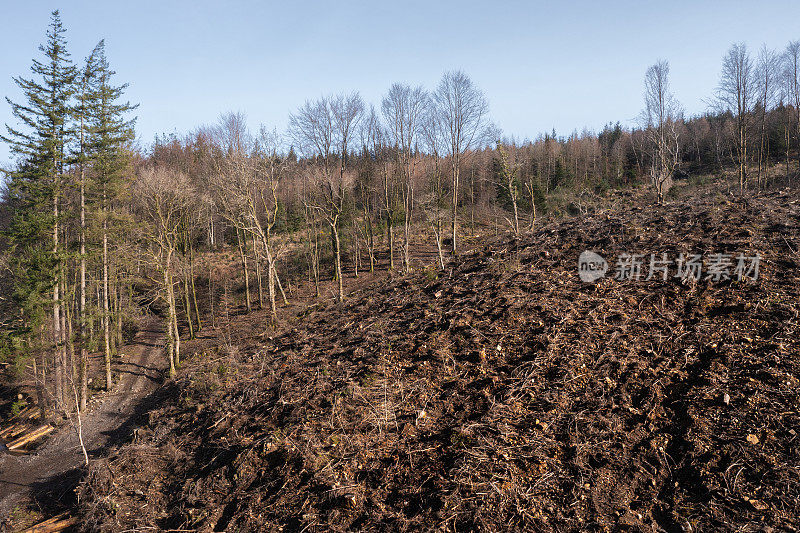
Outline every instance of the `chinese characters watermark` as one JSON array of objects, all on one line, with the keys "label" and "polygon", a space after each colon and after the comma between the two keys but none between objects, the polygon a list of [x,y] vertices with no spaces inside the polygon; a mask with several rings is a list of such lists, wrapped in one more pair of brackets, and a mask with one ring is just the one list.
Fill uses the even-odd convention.
[{"label": "chinese characters watermark", "polygon": [[[702,279],[718,282],[734,279],[741,281],[745,279],[758,280],[761,255],[749,256],[742,254],[714,253],[705,255],[680,253],[676,258],[670,257],[666,251],[659,254],[653,253],[648,255],[623,253],[617,256],[614,270],[610,276],[619,281],[632,280],[666,280],[670,277],[697,281]],[[609,263],[597,253],[588,250],[581,253],[578,263],[580,280],[590,283],[605,277],[609,269]]]}]

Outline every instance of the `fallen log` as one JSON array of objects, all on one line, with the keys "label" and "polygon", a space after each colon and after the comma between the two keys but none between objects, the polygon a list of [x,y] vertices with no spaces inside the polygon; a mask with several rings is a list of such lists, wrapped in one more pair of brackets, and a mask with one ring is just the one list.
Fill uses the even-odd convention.
[{"label": "fallen log", "polygon": [[14,418],[26,418],[33,413],[35,413],[35,406],[31,405],[29,405],[20,410]]},{"label": "fallen log", "polygon": [[0,430],[0,438],[5,438],[9,435],[14,431],[23,425],[22,423],[17,423],[9,426]]},{"label": "fallen log", "polygon": [[6,446],[9,450],[13,450],[44,436],[54,430],[53,426],[49,425],[45,425],[7,444]]},{"label": "fallen log", "polygon": [[35,427],[29,422],[20,422],[5,429],[0,433],[0,437],[8,440],[12,440],[18,436],[32,430]]},{"label": "fallen log", "polygon": [[65,513],[62,514],[35,525],[23,531],[23,533],[56,533],[74,525],[78,522],[76,517],[70,517]]}]

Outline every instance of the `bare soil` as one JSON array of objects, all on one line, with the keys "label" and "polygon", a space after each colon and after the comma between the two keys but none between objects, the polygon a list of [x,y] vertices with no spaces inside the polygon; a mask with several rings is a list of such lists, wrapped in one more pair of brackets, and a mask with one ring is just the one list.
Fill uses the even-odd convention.
[{"label": "bare soil", "polygon": [[[81,486],[78,512],[86,530],[311,531],[395,530],[576,531],[794,531],[800,528],[800,381],[800,194],[785,189],[736,198],[712,184],[656,207],[642,191],[616,192],[606,208],[543,226],[519,238],[503,236],[453,260],[443,274],[427,269],[402,278],[372,280],[343,303],[314,307],[273,333],[265,333],[257,313],[231,323],[224,339],[210,340],[163,394],[132,442],[93,464]],[[588,248],[610,259],[622,253],[740,253],[762,256],[760,279],[686,282],[676,278],[585,283],[578,278],[577,257]]]}]

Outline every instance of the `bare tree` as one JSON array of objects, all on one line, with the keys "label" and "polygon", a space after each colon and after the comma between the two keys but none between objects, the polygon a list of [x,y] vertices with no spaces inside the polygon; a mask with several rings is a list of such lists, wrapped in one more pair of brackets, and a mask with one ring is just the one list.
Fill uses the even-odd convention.
[{"label": "bare tree", "polygon": [[276,292],[280,285],[276,268],[276,258],[272,237],[279,210],[278,189],[281,180],[284,161],[278,154],[280,139],[276,133],[262,126],[258,140],[254,140],[247,131],[243,121],[238,114],[227,114],[222,117],[219,136],[226,154],[220,161],[217,176],[214,182],[215,200],[223,217],[236,228],[240,253],[245,271],[246,292],[249,297],[246,255],[244,249],[245,243],[252,239],[257,278],[260,279],[260,266],[265,259],[267,266],[267,289],[270,308],[270,326],[277,318]]},{"label": "bare tree", "polygon": [[223,217],[236,231],[237,244],[244,277],[246,308],[249,313],[252,309],[251,304],[250,281],[247,257],[247,229],[250,225],[246,207],[247,188],[252,182],[255,172],[251,155],[254,148],[254,141],[246,127],[246,116],[242,113],[229,112],[221,115],[218,126],[215,131],[215,136],[222,153],[221,157],[216,159],[216,171],[214,175],[214,186],[215,200]]},{"label": "bare tree", "polygon": [[410,272],[410,239],[412,218],[414,206],[414,193],[415,171],[418,162],[417,149],[418,138],[422,125],[427,106],[428,96],[424,89],[419,86],[413,88],[407,85],[396,83],[391,86],[388,94],[382,99],[382,111],[396,156],[397,165],[401,177],[404,220],[403,264],[404,272]]},{"label": "bare tree", "polygon": [[661,60],[649,67],[645,75],[645,90],[644,94],[645,106],[642,117],[643,127],[646,133],[651,152],[651,162],[650,177],[659,203],[663,202],[664,195],[671,185],[672,176],[679,162],[679,135],[678,124],[681,114],[681,108],[671,92],[669,85],[669,65],[667,61]]},{"label": "bare tree", "polygon": [[134,184],[134,197],[138,202],[141,219],[144,223],[141,228],[145,235],[145,241],[152,246],[148,251],[154,265],[161,274],[161,279],[157,280],[161,286],[163,299],[167,305],[166,334],[170,377],[174,377],[180,358],[180,338],[177,320],[177,309],[174,285],[175,254],[180,239],[181,223],[191,209],[195,196],[191,183],[185,174],[162,167],[142,169]]},{"label": "bare tree", "polygon": [[366,114],[360,130],[362,149],[362,170],[359,180],[358,187],[363,208],[363,235],[367,248],[370,266],[369,271],[374,272],[376,260],[375,255],[375,243],[373,221],[373,217],[376,211],[377,197],[376,174],[375,169],[380,163],[379,158],[383,150],[383,140],[382,128],[374,107],[370,106],[370,111]]},{"label": "bare tree", "polygon": [[[345,201],[352,178],[347,171],[347,163],[351,141],[356,134],[364,112],[364,104],[358,92],[322,98],[314,102],[306,102],[297,112],[290,115],[289,126],[290,133],[302,151],[309,157],[316,158],[319,164],[311,166],[309,175],[317,190],[317,202],[310,206],[322,213],[331,231],[335,265],[335,276],[338,282],[338,301],[344,300],[343,276],[341,262],[341,250],[340,227]],[[338,168],[333,167],[338,163]]]},{"label": "bare tree", "polygon": [[394,260],[395,252],[394,226],[398,209],[398,188],[394,174],[391,169],[388,142],[389,134],[372,106],[364,124],[363,131],[369,147],[380,169],[381,179],[381,209],[385,218],[388,255],[389,262],[388,267],[390,271],[394,270],[395,264]]},{"label": "bare tree", "polygon": [[443,151],[444,133],[440,115],[434,106],[433,101],[429,100],[428,107],[423,123],[422,132],[423,145],[432,160],[431,176],[429,184],[429,191],[424,200],[426,217],[434,233],[440,267],[444,271],[445,265],[442,243],[444,214],[446,201],[441,170],[441,155]]},{"label": "bare tree", "polygon": [[778,54],[764,45],[761,49],[757,60],[756,71],[758,94],[758,106],[760,127],[758,153],[757,185],[762,188],[766,183],[766,176],[763,175],[768,167],[768,157],[769,151],[767,131],[767,118],[769,110],[773,107],[777,93],[777,85],[776,81],[779,71],[780,59]]},{"label": "bare tree", "polygon": [[260,132],[258,147],[256,151],[258,176],[255,185],[251,187],[247,202],[249,217],[252,223],[252,231],[260,240],[268,271],[267,280],[268,297],[273,321],[277,318],[276,303],[276,287],[280,290],[284,304],[288,302],[281,286],[277,271],[276,264],[277,255],[273,248],[273,230],[277,220],[280,206],[277,193],[282,181],[285,164],[285,159],[281,157],[278,152],[281,141],[276,131],[271,131],[262,126]]},{"label": "bare tree", "polygon": [[[782,71],[783,83],[783,90],[785,99],[787,115],[786,134],[786,175],[788,181],[789,177],[789,173],[791,141],[791,122],[794,121],[797,135],[800,135],[800,41],[792,41],[787,46],[782,59],[783,67]],[[797,159],[800,161],[800,154]]]},{"label": "bare tree", "polygon": [[509,148],[504,147],[502,142],[499,139],[496,146],[499,160],[499,174],[496,178],[498,179],[498,185],[503,188],[508,195],[512,205],[513,215],[513,220],[506,218],[515,234],[519,235],[520,231],[520,227],[518,207],[519,192],[518,187],[518,163],[509,157]]},{"label": "bare tree", "polygon": [[747,185],[747,157],[748,135],[752,112],[758,93],[753,63],[745,43],[737,43],[730,48],[723,59],[723,65],[719,85],[716,91],[715,99],[720,111],[729,111],[733,113],[736,124],[735,157],[738,168],[738,174],[740,191],[744,190]]},{"label": "bare tree", "polygon": [[442,125],[446,141],[445,145],[450,161],[452,173],[452,252],[457,253],[457,230],[458,196],[462,156],[469,150],[488,141],[490,129],[487,118],[489,108],[488,102],[482,92],[475,86],[470,78],[462,71],[452,71],[444,74],[433,96]]}]

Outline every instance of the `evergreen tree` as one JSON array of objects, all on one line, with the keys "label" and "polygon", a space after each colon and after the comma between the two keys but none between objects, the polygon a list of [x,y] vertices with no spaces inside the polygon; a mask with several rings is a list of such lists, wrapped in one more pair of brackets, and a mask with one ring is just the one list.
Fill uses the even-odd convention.
[{"label": "evergreen tree", "polygon": [[79,192],[79,292],[77,324],[78,328],[79,362],[78,366],[80,393],[80,409],[85,410],[88,397],[88,353],[86,333],[87,321],[87,283],[86,279],[87,257],[86,247],[87,239],[86,197],[87,183],[87,172],[90,161],[87,145],[89,141],[88,133],[91,103],[95,97],[96,93],[95,88],[98,69],[97,65],[98,45],[86,60],[85,66],[77,80],[76,89],[76,105],[74,110],[77,144],[74,161],[78,168]]},{"label": "evergreen tree", "polygon": [[[62,297],[61,292],[64,269],[62,247],[60,241],[61,199],[64,180],[65,152],[70,133],[70,101],[73,93],[76,70],[66,49],[65,33],[58,11],[53,11],[46,44],[38,47],[45,57],[41,61],[34,58],[31,70],[35,77],[29,78],[17,77],[12,79],[24,94],[25,103],[19,104],[5,98],[11,106],[13,116],[22,124],[21,128],[6,125],[7,134],[0,136],[18,160],[17,170],[11,173],[10,189],[18,208],[8,236],[18,255],[14,271],[17,283],[17,297],[26,303],[28,317],[32,319],[47,302],[48,295],[52,292],[52,329],[54,349],[55,399],[57,408],[62,406],[64,397],[65,335],[62,326]],[[48,283],[43,283],[40,274],[50,272]]]},{"label": "evergreen tree", "polygon": [[111,216],[111,203],[121,190],[129,160],[126,145],[133,140],[135,119],[129,119],[125,116],[138,106],[119,101],[128,85],[114,86],[111,82],[115,72],[110,69],[105,53],[105,41],[100,41],[92,53],[93,78],[88,97],[88,134],[87,153],[92,162],[96,192],[99,202],[99,216],[102,228],[102,278],[103,293],[102,300],[106,386],[109,390],[112,384],[111,365],[111,326],[110,303],[109,258],[109,239]]}]

